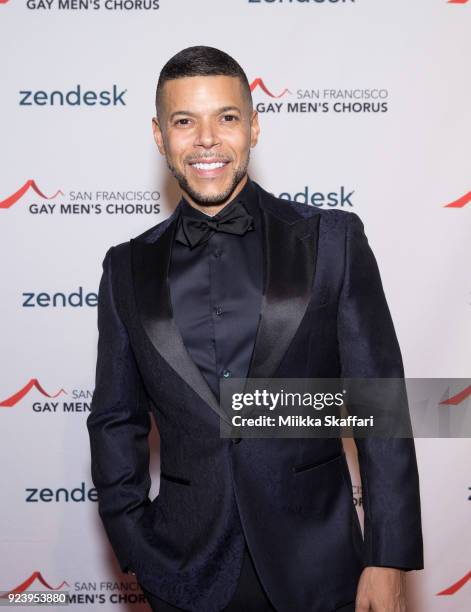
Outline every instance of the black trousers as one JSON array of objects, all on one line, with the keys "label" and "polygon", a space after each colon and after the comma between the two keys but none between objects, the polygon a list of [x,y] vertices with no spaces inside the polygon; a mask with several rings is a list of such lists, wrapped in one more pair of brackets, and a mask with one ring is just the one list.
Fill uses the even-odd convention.
[{"label": "black trousers", "polygon": [[[250,554],[247,547],[246,547],[240,576],[236,590],[232,599],[228,605],[220,612],[277,612],[271,603],[259,579]],[[153,612],[183,612],[183,609],[174,606],[164,601],[145,589],[140,585],[141,589],[149,604]],[[354,612],[355,608],[353,601],[352,603],[337,609],[335,612]]]}]

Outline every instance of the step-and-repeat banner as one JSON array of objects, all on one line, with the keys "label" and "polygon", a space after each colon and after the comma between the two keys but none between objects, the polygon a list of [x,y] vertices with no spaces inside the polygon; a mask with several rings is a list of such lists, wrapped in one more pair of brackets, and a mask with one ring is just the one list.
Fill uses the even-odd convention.
[{"label": "step-and-repeat banner", "polygon": [[[86,424],[94,383],[97,338],[96,307],[102,260],[107,249],[166,219],[178,201],[178,191],[153,143],[151,128],[155,88],[160,68],[176,52],[195,43],[219,47],[235,57],[247,71],[261,123],[261,139],[251,159],[251,177],[276,195],[326,209],[352,210],[360,216],[378,262],[403,354],[407,377],[470,377],[471,243],[470,99],[471,0],[48,0],[0,0],[1,63],[0,154],[1,375],[0,380],[0,591],[49,591],[67,587],[77,607],[106,610],[132,609],[144,600],[132,576],[121,574],[97,514],[97,498],[90,475],[89,439]],[[408,573],[409,610],[416,612],[465,612],[471,608],[471,443],[469,439],[418,439],[416,443],[420,473],[426,570]],[[152,497],[159,489],[158,431],[152,429]],[[355,501],[361,517],[362,495],[353,450],[349,447]],[[456,411],[465,409],[471,389],[456,404]]]}]

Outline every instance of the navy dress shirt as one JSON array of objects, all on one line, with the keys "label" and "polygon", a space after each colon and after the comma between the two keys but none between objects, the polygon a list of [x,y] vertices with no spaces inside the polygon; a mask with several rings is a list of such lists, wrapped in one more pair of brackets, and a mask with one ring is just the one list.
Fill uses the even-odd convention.
[{"label": "navy dress shirt", "polygon": [[[239,195],[226,206],[229,207],[239,200],[254,218],[253,229],[240,236],[219,231],[214,233],[208,241],[192,249],[178,238],[178,230],[172,248],[169,274],[169,285],[174,318],[182,336],[185,346],[219,401],[219,379],[230,377],[246,378],[254,345],[260,314],[263,286],[263,258],[261,218],[257,196],[250,178]],[[211,217],[196,209],[182,197],[180,214],[177,224],[181,223],[181,215],[186,215],[199,219]]]}]

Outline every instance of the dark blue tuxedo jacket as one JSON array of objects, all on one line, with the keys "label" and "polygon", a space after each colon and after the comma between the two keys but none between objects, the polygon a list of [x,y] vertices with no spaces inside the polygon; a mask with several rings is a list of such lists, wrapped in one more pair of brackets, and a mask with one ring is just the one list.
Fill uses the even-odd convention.
[{"label": "dark blue tuxedo jacket", "polygon": [[[261,579],[274,606],[281,612],[329,612],[354,599],[361,569],[366,565],[422,569],[423,559],[418,475],[413,439],[357,439],[365,514],[364,541],[353,503],[350,475],[340,439],[245,439],[238,441],[220,438],[219,420],[223,410],[186,349],[172,315],[167,278],[178,209],[168,218],[131,241],[112,247],[105,256],[99,292],[98,319],[99,334],[96,385],[87,425],[91,441],[92,476],[98,495],[100,516],[123,571],[133,570],[145,588],[172,604],[189,611],[214,612],[224,609],[236,588],[246,539]],[[355,213],[321,209],[277,199],[255,183],[263,220],[265,286],[255,346],[248,369],[250,377],[310,378],[403,377],[401,355],[374,255],[369,247],[360,218]],[[152,415],[161,435],[161,480],[159,495],[151,501],[148,438]]]}]

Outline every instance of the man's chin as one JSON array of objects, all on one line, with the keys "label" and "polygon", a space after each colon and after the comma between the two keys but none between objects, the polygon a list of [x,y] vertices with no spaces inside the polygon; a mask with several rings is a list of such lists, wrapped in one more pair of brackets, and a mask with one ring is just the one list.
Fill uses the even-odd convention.
[{"label": "man's chin", "polygon": [[185,193],[196,203],[200,205],[220,205],[227,201],[231,196],[239,183],[232,183],[228,185],[219,187],[209,187],[205,189],[201,189],[199,186],[187,184],[180,184],[180,186]]},{"label": "man's chin", "polygon": [[205,193],[193,191],[187,192],[187,193],[192,199],[196,203],[202,205],[219,205],[224,203],[230,196],[232,192],[227,192],[225,191],[221,193]]}]

